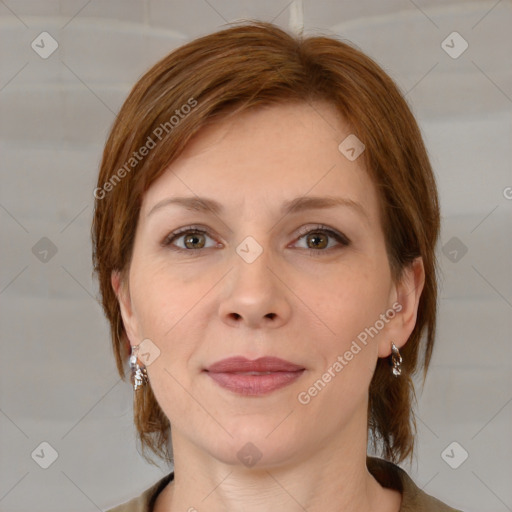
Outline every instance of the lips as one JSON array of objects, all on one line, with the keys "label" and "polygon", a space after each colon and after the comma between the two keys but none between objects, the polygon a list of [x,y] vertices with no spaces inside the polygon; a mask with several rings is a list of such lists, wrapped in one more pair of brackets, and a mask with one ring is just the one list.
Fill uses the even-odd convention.
[{"label": "lips", "polygon": [[206,369],[208,372],[219,373],[266,372],[289,372],[301,370],[305,368],[289,362],[275,357],[263,357],[252,361],[242,357],[233,357],[219,361],[213,364]]},{"label": "lips", "polygon": [[277,390],[291,383],[301,376],[305,368],[285,360],[274,357],[263,357],[252,361],[242,357],[233,357],[216,362],[204,370],[210,378],[222,387],[239,394],[252,396],[264,394]]}]

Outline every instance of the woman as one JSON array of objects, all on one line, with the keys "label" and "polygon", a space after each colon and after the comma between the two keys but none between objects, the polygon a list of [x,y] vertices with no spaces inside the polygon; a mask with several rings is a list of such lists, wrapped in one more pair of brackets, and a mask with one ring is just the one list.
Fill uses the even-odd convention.
[{"label": "woman", "polygon": [[[420,490],[397,463],[414,454],[413,375],[422,365],[425,380],[435,339],[437,286],[435,252],[440,220],[436,183],[417,124],[395,84],[374,61],[347,44],[328,37],[295,38],[270,23],[255,22],[226,29],[188,43],[161,60],[138,81],[121,109],[105,147],[97,188],[93,227],[94,261],[120,376],[129,360],[132,372],[135,422],[142,446],[173,465],[175,470],[132,501],[111,511],[181,511],[353,510],[378,512],[454,510]],[[383,458],[366,455],[369,431],[375,450],[380,448]]]}]

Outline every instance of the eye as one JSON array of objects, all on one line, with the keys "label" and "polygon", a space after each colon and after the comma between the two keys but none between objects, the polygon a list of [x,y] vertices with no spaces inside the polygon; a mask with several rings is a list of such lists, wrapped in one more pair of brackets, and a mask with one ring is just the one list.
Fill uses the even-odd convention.
[{"label": "eye", "polygon": [[[162,243],[163,247],[175,246],[170,248],[174,250],[181,251],[186,251],[190,252],[194,250],[220,246],[216,242],[207,247],[206,247],[206,240],[210,238],[205,230],[195,226],[188,226],[173,232],[166,237]],[[176,245],[175,241],[183,239],[183,245]]]},{"label": "eye", "polygon": [[[214,247],[222,247],[222,244],[214,242],[208,246],[206,244],[207,239],[214,240],[208,235],[208,231],[198,226],[187,226],[175,231],[171,233],[162,241],[161,245],[176,251],[185,252],[196,252],[202,249],[206,249]],[[307,246],[302,248],[317,254],[330,251],[337,248],[336,243],[341,247],[349,246],[351,242],[345,235],[323,225],[318,225],[312,228],[308,227],[301,229],[298,240],[304,239]],[[182,244],[176,244],[178,240],[182,240]],[[333,239],[335,243],[330,243]]]},{"label": "eye", "polygon": [[318,253],[319,252],[327,252],[336,248],[336,243],[329,245],[329,238],[335,240],[340,246],[349,246],[351,242],[346,236],[323,225],[319,225],[313,228],[309,227],[303,228],[299,234],[298,240],[304,239],[306,244],[304,249]]}]

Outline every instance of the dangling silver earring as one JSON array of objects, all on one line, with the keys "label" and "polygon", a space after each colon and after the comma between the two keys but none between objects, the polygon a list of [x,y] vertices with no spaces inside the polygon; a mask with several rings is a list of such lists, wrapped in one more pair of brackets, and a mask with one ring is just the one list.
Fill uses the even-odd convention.
[{"label": "dangling silver earring", "polygon": [[137,354],[140,346],[131,346],[131,355],[129,361],[132,374],[131,379],[134,387],[134,391],[136,391],[145,385],[148,381],[148,377],[146,368],[144,364],[139,364],[138,361]]},{"label": "dangling silver earring", "polygon": [[393,367],[392,372],[395,377],[397,377],[402,374],[400,373],[402,372],[400,366],[402,362],[402,358],[398,349],[395,345],[393,341],[392,343],[392,348],[391,363]]}]

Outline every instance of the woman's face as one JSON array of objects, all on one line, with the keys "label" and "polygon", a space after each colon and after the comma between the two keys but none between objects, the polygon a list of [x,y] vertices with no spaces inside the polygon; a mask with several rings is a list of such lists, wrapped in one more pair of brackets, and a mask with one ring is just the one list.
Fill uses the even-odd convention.
[{"label": "woman's face", "polygon": [[[337,147],[351,133],[333,107],[325,103],[274,106],[247,112],[203,129],[145,194],[139,219],[129,274],[129,289],[118,289],[125,328],[132,346],[147,338],[145,361],[152,390],[171,424],[175,446],[178,441],[230,464],[253,460],[269,466],[306,457],[323,446],[366,444],[367,394],[377,360],[390,354],[392,340],[400,348],[414,329],[416,302],[423,286],[411,284],[404,292],[392,282],[379,218],[376,189],[364,169],[362,157],[354,159],[350,149],[344,153]],[[295,372],[280,366],[256,368],[257,374],[236,374],[251,367],[230,366],[215,374],[212,364],[234,356],[252,360],[273,356],[294,364]],[[196,201],[203,197],[218,204],[218,211],[204,209],[169,200],[179,198]],[[321,207],[321,197],[358,203]],[[118,275],[113,275],[113,286],[117,291]]]}]

